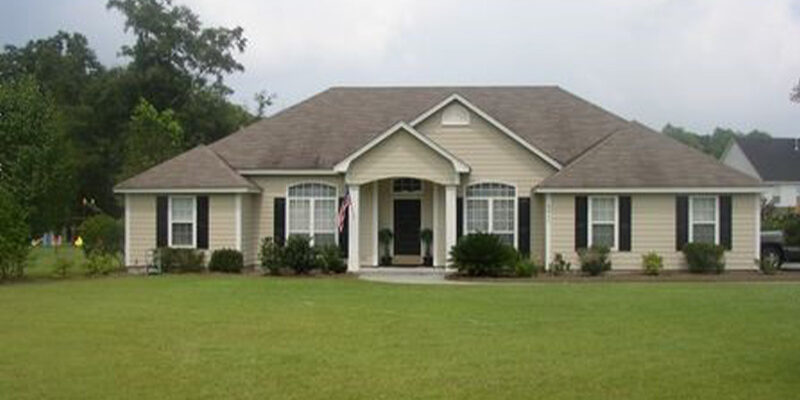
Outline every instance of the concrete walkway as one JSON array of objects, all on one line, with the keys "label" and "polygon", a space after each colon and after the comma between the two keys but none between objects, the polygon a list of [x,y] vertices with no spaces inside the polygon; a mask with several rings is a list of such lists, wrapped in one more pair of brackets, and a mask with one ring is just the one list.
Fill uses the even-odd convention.
[{"label": "concrete walkway", "polygon": [[449,280],[445,279],[445,270],[440,268],[422,267],[362,267],[358,274],[359,279],[370,281],[379,282],[403,284],[471,284],[468,282],[462,282]]}]

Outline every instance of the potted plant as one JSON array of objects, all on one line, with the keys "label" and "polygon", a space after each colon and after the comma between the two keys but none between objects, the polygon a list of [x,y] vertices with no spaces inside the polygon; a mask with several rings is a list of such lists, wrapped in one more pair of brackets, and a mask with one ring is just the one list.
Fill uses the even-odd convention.
[{"label": "potted plant", "polygon": [[390,254],[390,247],[389,247],[392,242],[393,234],[392,230],[388,228],[384,228],[379,231],[378,235],[378,239],[381,245],[382,245],[383,253],[380,260],[380,266],[388,266],[392,264],[392,258]]},{"label": "potted plant", "polygon": [[431,253],[431,246],[433,238],[433,231],[428,228],[424,228],[420,233],[420,238],[422,242],[424,247],[423,266],[433,266],[433,259]]}]

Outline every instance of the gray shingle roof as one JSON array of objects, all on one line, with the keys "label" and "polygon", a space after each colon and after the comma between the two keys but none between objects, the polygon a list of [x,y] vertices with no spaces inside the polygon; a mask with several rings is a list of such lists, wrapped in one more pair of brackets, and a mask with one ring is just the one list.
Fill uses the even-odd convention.
[{"label": "gray shingle roof", "polygon": [[200,145],[190,150],[151,168],[117,185],[115,190],[136,189],[184,189],[199,188],[222,189],[237,189],[258,190],[258,187],[235,171],[223,160],[207,146]]},{"label": "gray shingle roof", "polygon": [[745,154],[763,181],[800,181],[800,149],[795,150],[796,142],[794,138],[773,138],[769,139],[751,138],[735,138],[736,142]]},{"label": "gray shingle roof", "polygon": [[271,117],[251,125],[211,145],[212,149],[237,169],[328,169],[399,121],[409,122],[455,93],[460,95],[487,113],[534,146],[564,164],[610,132],[625,125],[626,121],[558,87],[550,86],[532,87],[342,87],[329,89]]},{"label": "gray shingle roof", "polygon": [[664,188],[731,187],[756,187],[761,185],[759,181],[745,174],[726,166],[714,158],[687,146],[633,121],[628,127],[612,134],[560,171],[544,180],[538,188]]}]

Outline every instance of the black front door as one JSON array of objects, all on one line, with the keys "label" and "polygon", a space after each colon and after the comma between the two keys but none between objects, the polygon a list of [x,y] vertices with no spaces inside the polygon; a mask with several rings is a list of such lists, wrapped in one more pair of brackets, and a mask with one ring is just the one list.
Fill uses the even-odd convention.
[{"label": "black front door", "polygon": [[398,199],[394,201],[394,255],[420,255],[420,199]]}]

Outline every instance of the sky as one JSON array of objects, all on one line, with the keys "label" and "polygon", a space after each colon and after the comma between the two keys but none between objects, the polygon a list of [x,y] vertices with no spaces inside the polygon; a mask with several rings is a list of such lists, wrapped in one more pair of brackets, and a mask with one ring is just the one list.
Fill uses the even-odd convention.
[{"label": "sky", "polygon": [[[248,40],[247,50],[237,58],[246,69],[225,79],[234,90],[233,100],[254,109],[253,95],[262,89],[278,94],[272,113],[334,85],[557,85],[627,119],[634,119],[660,130],[667,122],[701,133],[709,133],[718,126],[744,131],[761,129],[777,136],[800,137],[800,105],[789,101],[790,89],[800,80],[800,0],[670,1],[666,0],[548,1],[397,0],[284,1],[260,0],[174,0],[193,9],[207,26],[241,26]],[[117,55],[120,47],[134,39],[123,31],[124,19],[115,11],[105,10],[105,0],[0,0],[0,43],[22,45],[29,40],[53,35],[59,30],[83,32],[105,66],[126,63]]]}]

